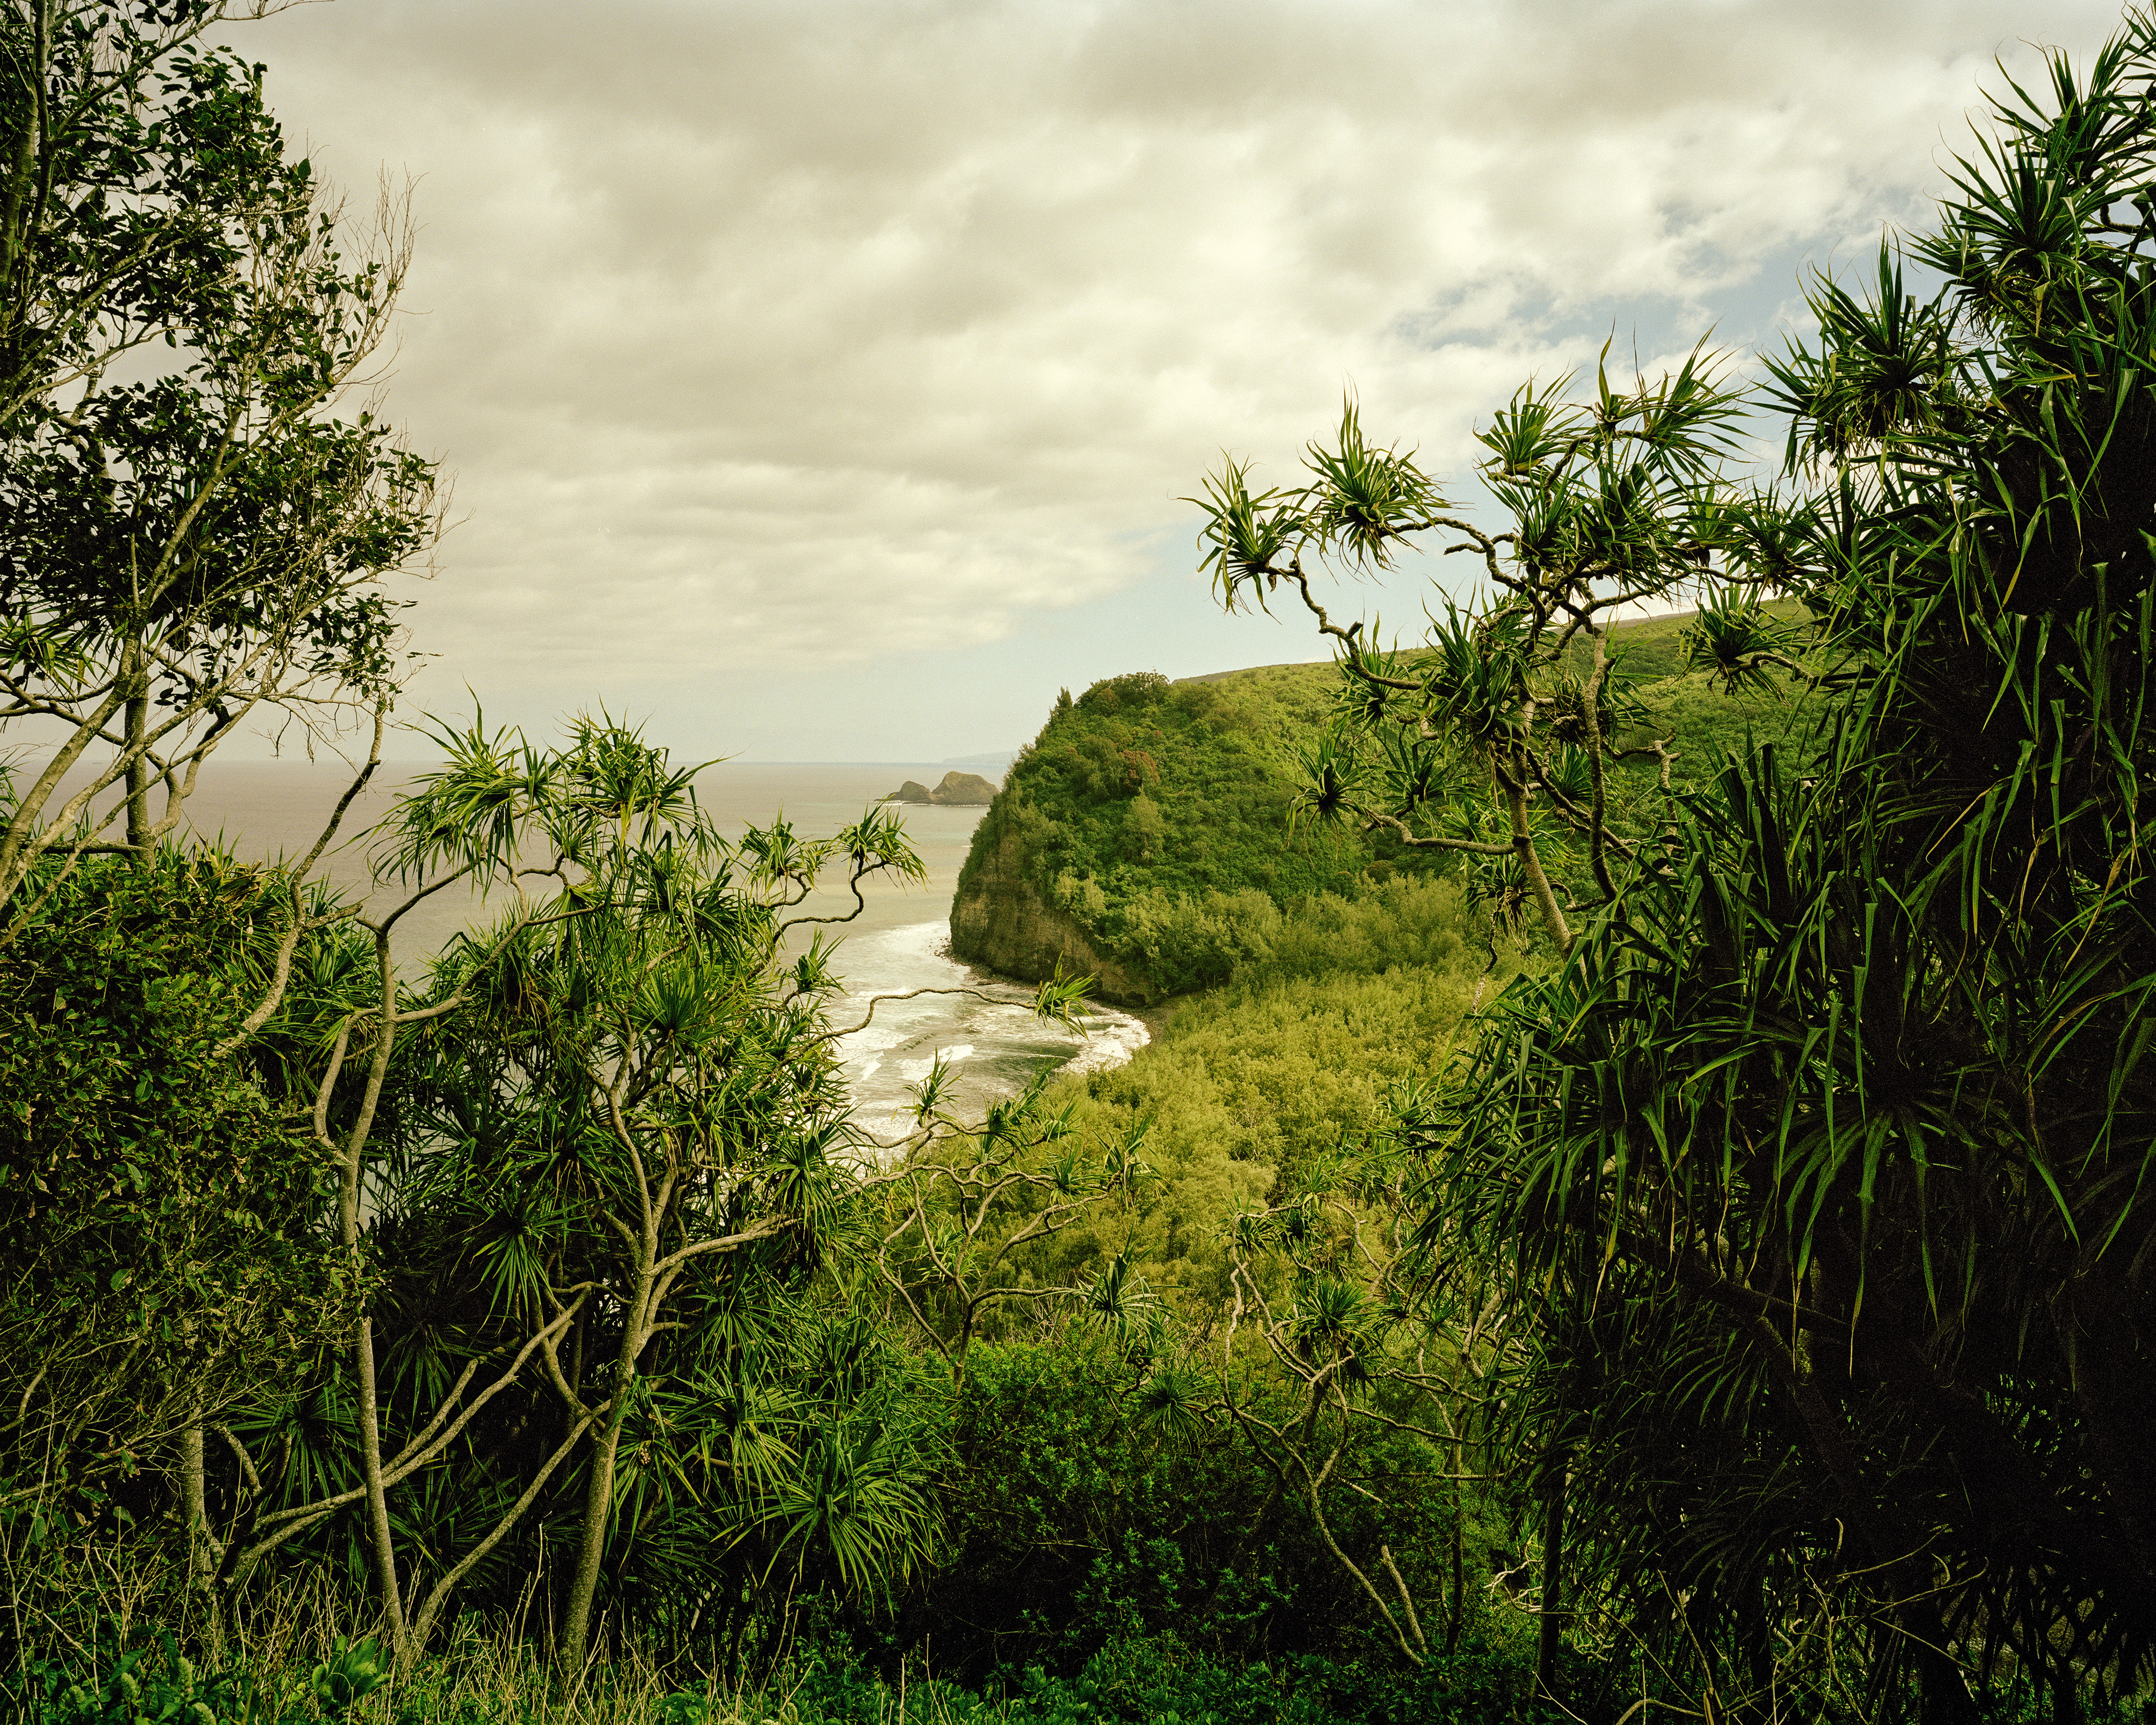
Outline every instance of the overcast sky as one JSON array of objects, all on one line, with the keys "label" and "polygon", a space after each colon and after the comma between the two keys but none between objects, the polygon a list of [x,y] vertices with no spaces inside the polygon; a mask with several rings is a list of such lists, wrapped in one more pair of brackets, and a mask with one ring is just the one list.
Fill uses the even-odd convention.
[{"label": "overcast sky", "polygon": [[[386,413],[456,475],[456,526],[411,617],[429,662],[410,704],[454,709],[475,691],[492,715],[533,725],[601,701],[685,752],[764,759],[933,761],[1028,741],[1060,688],[1139,668],[1178,675],[1324,655],[1301,624],[1219,617],[1194,572],[1193,491],[1225,447],[1281,480],[1352,387],[1373,434],[1414,444],[1448,478],[1466,474],[1470,428],[1526,377],[1586,362],[1609,335],[1652,362],[1706,331],[1740,349],[1775,342],[1799,312],[1807,265],[1864,266],[1883,225],[1921,223],[1996,55],[2025,74],[2038,39],[2085,53],[2118,23],[2113,5],[1958,0],[1680,0],[1441,3],[755,0],[335,0],[237,32],[296,146],[362,194],[382,171],[414,178],[421,233]],[[1418,599],[1404,583],[1366,603],[1410,616]]]}]

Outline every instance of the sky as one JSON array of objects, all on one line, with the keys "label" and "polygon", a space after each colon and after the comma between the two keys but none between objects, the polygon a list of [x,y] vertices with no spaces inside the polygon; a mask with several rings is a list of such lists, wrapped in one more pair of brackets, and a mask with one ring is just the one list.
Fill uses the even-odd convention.
[{"label": "sky", "polygon": [[[1472,511],[1471,430],[1523,382],[1592,362],[1603,344],[1652,370],[1711,332],[1739,367],[1803,326],[1805,272],[1866,269],[1884,229],[1923,225],[1984,88],[2035,69],[2039,41],[2086,54],[2118,24],[2115,5],[1925,0],[332,0],[234,28],[290,139],[364,211],[383,178],[410,187],[420,233],[379,395],[383,413],[454,477],[454,523],[424,577],[396,577],[423,660],[403,711],[470,710],[544,732],[561,714],[602,706],[697,757],[933,762],[1028,742],[1062,688],[1138,669],[1180,675],[1327,655],[1304,619],[1222,615],[1197,569],[1195,491],[1228,451],[1281,483],[1353,392],[1373,438],[1412,447]],[[1344,598],[1344,608],[1408,621],[1458,559]]]}]

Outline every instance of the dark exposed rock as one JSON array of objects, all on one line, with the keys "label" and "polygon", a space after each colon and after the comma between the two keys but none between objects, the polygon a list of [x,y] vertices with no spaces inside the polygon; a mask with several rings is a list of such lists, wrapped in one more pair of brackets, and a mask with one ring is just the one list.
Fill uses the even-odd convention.
[{"label": "dark exposed rock", "polygon": [[1144,978],[1122,963],[1100,952],[1073,918],[1048,901],[1024,876],[1023,849],[1016,833],[1005,833],[969,871],[952,911],[952,956],[1029,982],[1053,975],[1058,965],[1095,977],[1094,998],[1115,1004],[1145,1004],[1154,998]]}]

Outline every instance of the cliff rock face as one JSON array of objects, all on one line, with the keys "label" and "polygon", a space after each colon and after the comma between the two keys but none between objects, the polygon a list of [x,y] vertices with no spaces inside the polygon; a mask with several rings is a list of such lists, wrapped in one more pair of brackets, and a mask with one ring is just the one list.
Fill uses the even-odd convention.
[{"label": "cliff rock face", "polygon": [[952,952],[957,957],[1019,978],[1037,982],[1052,974],[1060,958],[1068,969],[1090,973],[1095,978],[1094,997],[1116,1005],[1144,1005],[1152,999],[1145,981],[1123,964],[1099,952],[1074,919],[1044,898],[1023,874],[1024,856],[1018,834],[1006,830],[969,870],[952,911]]},{"label": "cliff rock face", "polygon": [[967,806],[986,806],[993,801],[997,788],[993,782],[981,776],[954,770],[947,773],[940,784],[932,790],[914,780],[906,780],[899,789],[881,799],[907,803]]}]

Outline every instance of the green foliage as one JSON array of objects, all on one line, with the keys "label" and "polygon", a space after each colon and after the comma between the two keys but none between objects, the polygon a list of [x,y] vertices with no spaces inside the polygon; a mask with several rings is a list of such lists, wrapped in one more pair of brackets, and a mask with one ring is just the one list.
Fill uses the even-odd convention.
[{"label": "green foliage", "polygon": [[328,1656],[303,1672],[264,1673],[223,1661],[208,1670],[183,1652],[178,1638],[166,1630],[122,1638],[107,1625],[97,1638],[96,1654],[87,1672],[64,1661],[46,1661],[0,1682],[0,1705],[11,1725],[305,1725],[341,1721],[389,1678],[386,1657],[374,1640],[339,1640]]},{"label": "green foliage", "polygon": [[449,1657],[402,1681],[382,1673],[346,1702],[336,1700],[337,1678],[372,1648],[341,1646],[321,1662],[256,1658],[207,1674],[164,1633],[144,1636],[130,1652],[105,1652],[90,1671],[55,1663],[0,1682],[8,1725],[321,1725],[346,1718],[398,1725],[1553,1725],[1562,1716],[1523,1699],[1528,1675],[1517,1657],[1470,1646],[1428,1673],[1404,1674],[1383,1664],[1292,1654],[1262,1662],[1218,1658],[1172,1632],[1114,1638],[1067,1673],[1035,1664],[1004,1669],[974,1683],[957,1681],[915,1661],[886,1670],[864,1659],[844,1633],[822,1625],[795,1641],[773,1668],[757,1680],[731,1671],[691,1686],[670,1686],[647,1669],[607,1668],[564,1690],[505,1648],[467,1639]]},{"label": "green foliage", "polygon": [[[1615,896],[1611,858],[1630,860],[1642,822],[1611,775],[1629,755],[1669,764],[1666,738],[1624,745],[1620,734],[1647,716],[1617,680],[1609,656],[1617,620],[1635,608],[1702,603],[1692,638],[1727,691],[1774,696],[1803,648],[1764,627],[1761,598],[1793,584],[1786,557],[1766,554],[1784,521],[1778,506],[1753,506],[1732,483],[1744,391],[1725,382],[1726,360],[1700,348],[1661,377],[1612,382],[1605,349],[1591,392],[1573,393],[1575,378],[1525,385],[1481,431],[1481,485],[1508,522],[1493,534],[1457,516],[1412,454],[1370,446],[1350,400],[1334,439],[1306,446],[1304,483],[1251,494],[1246,465],[1232,459],[1204,485],[1201,562],[1229,611],[1291,593],[1336,649],[1342,675],[1330,722],[1302,751],[1295,814],[1325,827],[1385,833],[1413,853],[1475,860],[1478,894],[1507,927],[1532,918],[1559,952],[1573,943],[1572,916]],[[1477,558],[1487,583],[1468,595],[1439,594],[1421,643],[1399,647],[1332,619],[1313,583],[1389,570],[1400,550],[1433,533]]]},{"label": "green foliage", "polygon": [[[822,944],[778,963],[788,916],[820,874],[921,875],[888,810],[825,838],[774,824],[727,842],[696,802],[696,771],[602,715],[549,748],[474,723],[375,838],[378,880],[417,896],[474,880],[507,903],[424,967],[398,967],[393,927],[275,871],[150,845],[138,798],[127,859],[65,854],[87,836],[42,788],[10,806],[0,971],[0,1459],[5,1705],[36,1725],[575,1720],[1623,1721],[1650,1707],[1717,1720],[2123,1717],[2153,1668],[2149,1171],[2156,979],[2143,698],[2156,660],[2156,272],[2147,174],[2156,24],[2140,16],[2091,73],[2009,102],[1918,258],[1948,285],[1920,305],[1883,255],[1875,294],[1820,285],[1820,340],[1771,368],[1791,424],[1788,490],[1738,495],[1722,474],[1738,404],[1697,358],[1665,380],[1522,391],[1480,434],[1507,535],[1456,521],[1412,453],[1371,444],[1352,405],[1296,490],[1255,493],[1236,463],[1209,484],[1208,562],[1229,603],[1300,597],[1340,660],[1178,684],[1141,672],[1065,696],[983,822],[959,890],[1014,875],[1159,994],[1188,994],[1127,1068],[1032,1088],[973,1123],[941,1114],[939,1068],[896,1166],[858,1167],[822,1006],[839,985]],[[428,467],[317,411],[375,328],[397,270],[345,268],[244,66],[188,44],[212,8],[60,7],[57,50],[10,10],[0,33],[86,97],[53,223],[4,200],[7,675],[106,706],[84,723],[141,788],[163,705],[223,734],[229,664],[275,634],[306,675],[386,694],[389,614],[367,583],[425,540]],[[1455,533],[1502,589],[1395,652],[1326,617],[1301,559],[1382,569],[1412,534]],[[302,1577],[314,1611],[380,1625],[381,1638],[224,1657]],[[181,334],[192,370],[123,389],[90,362],[130,327]],[[82,1632],[113,1579],[186,1633]],[[1628,603],[1691,597],[1697,614],[1581,632]],[[28,137],[23,84],[0,95],[0,131]],[[236,259],[305,294],[249,297]]]},{"label": "green foliage", "polygon": [[316,1663],[310,1673],[308,1686],[312,1698],[326,1717],[336,1718],[383,1684],[388,1675],[387,1655],[372,1638],[353,1641],[341,1640],[329,1658]]},{"label": "green foliage", "polygon": [[1485,978],[1491,955],[1457,886],[1411,878],[1394,880],[1353,901],[1324,896],[1280,919],[1264,956],[1249,961],[1227,987],[1178,1004],[1153,1041],[1132,1064],[1085,1080],[1073,1126],[1110,1139],[1147,1122],[1146,1154],[1157,1178],[1139,1190],[1131,1214],[1103,1212],[1076,1226],[1048,1253],[1047,1264],[1070,1267],[1120,1250],[1132,1254],[1163,1291],[1187,1290],[1209,1301],[1224,1291],[1221,1230],[1237,1211],[1261,1206],[1270,1192],[1327,1183],[1350,1151],[1391,1119],[1389,1096],[1395,1084],[1432,1079],[1445,1068],[1464,1014],[1494,993],[1520,961],[1508,945],[1495,976]]},{"label": "green foliage", "polygon": [[[407,1553],[411,1652],[460,1600],[510,1605],[521,1578],[570,1527],[581,1530],[562,1634],[578,1648],[599,1609],[728,1618],[773,1581],[864,1594],[901,1581],[932,1543],[935,1434],[888,1339],[817,1281],[853,1201],[834,1154],[848,1142],[821,1003],[836,985],[819,961],[779,965],[783,912],[834,858],[850,880],[919,869],[891,818],[876,812],[829,839],[801,838],[780,822],[732,842],[719,836],[695,798],[695,773],[625,726],[582,718],[557,750],[474,727],[440,736],[449,762],[401,798],[377,838],[377,872],[423,895],[441,881],[523,869],[552,884],[546,898],[517,895],[497,926],[459,937],[396,995],[391,1041],[380,1030],[390,919],[369,924],[373,963],[357,963],[343,924],[314,930],[268,1037],[342,1166],[341,1227],[384,1279],[362,1348],[380,1384],[393,1463],[371,1481],[366,1409],[348,1400],[348,1348],[304,1357],[232,1421],[234,1461],[277,1454],[283,1469],[270,1504],[250,1504],[246,1466],[212,1470],[212,1518],[234,1529],[221,1579],[239,1579],[284,1540],[382,1564],[382,1523]],[[326,1514],[349,1492],[384,1500],[362,1544],[354,1516]],[[347,1043],[363,1036],[369,1058],[343,1065]],[[362,1237],[355,1195],[364,1190],[372,1212]]]},{"label": "green foliage", "polygon": [[[1394,1563],[1440,1628],[1414,1657],[1441,1663],[1447,1640],[1517,1632],[1521,1620],[1488,1603],[1478,1579],[1515,1532],[1504,1495],[1461,1490],[1445,1438],[1397,1368],[1414,1348],[1379,1312],[1399,1311],[1399,1291],[1365,1282],[1364,1267],[1392,1260],[1399,1233],[1362,1165],[1361,1144],[1391,1121],[1394,1088],[1424,1089],[1442,1073],[1462,1017],[1519,962],[1507,948],[1496,976],[1481,921],[1453,884],[1401,879],[1349,901],[1322,896],[1281,919],[1272,952],[1221,991],[1180,1003],[1137,1060],[1024,1105],[1050,1145],[1091,1145],[1101,1160],[1072,1192],[1099,1187],[1106,1201],[1089,1204],[1057,1184],[1068,1151],[1023,1187],[936,1190],[942,1262],[996,1253],[1013,1299],[987,1318],[933,1295],[932,1276],[896,1276],[911,1312],[954,1350],[977,1324],[988,1345],[973,1348],[956,1404],[949,1551],[895,1633],[941,1649],[947,1671],[1039,1658],[1067,1677],[1113,1644],[1178,1636],[1220,1658],[1363,1650],[1382,1661],[1402,1649],[1344,1553],[1376,1568]],[[1340,1370],[1399,1424],[1310,1399],[1312,1382],[1289,1364],[1325,1352],[1318,1385]],[[1241,1325],[1244,1350],[1214,1357]],[[1312,1501],[1302,1460],[1324,1482]],[[1251,1305],[1281,1301],[1281,1323]],[[888,1177],[911,1190],[919,1173]]]},{"label": "green foliage", "polygon": [[694,775],[624,726],[583,720],[557,750],[474,727],[441,737],[449,762],[401,798],[377,837],[379,875],[405,882],[404,908],[446,882],[532,869],[547,886],[403,976],[390,941],[401,911],[372,917],[208,851],[45,865],[0,957],[9,1113],[0,1118],[0,1309],[8,1404],[0,1522],[39,1615],[74,1613],[100,1566],[124,1556],[182,1619],[234,1610],[298,1563],[381,1596],[392,1651],[407,1662],[458,1609],[515,1603],[529,1574],[579,1531],[568,1588],[546,1605],[578,1637],[597,1609],[736,1630],[772,1587],[864,1597],[900,1584],[935,1544],[939,1402],[911,1358],[820,1271],[852,1227],[840,1093],[819,1005],[836,984],[819,959],[781,968],[782,916],[830,860],[850,880],[919,869],[897,826],[877,812],[828,840],[774,827],[724,840],[696,802]]},{"label": "green foliage", "polygon": [[0,1393],[14,1417],[4,1430],[0,1478],[64,1483],[77,1515],[124,1507],[110,1501],[188,1404],[222,1410],[272,1361],[316,1343],[350,1318],[360,1286],[312,1225],[326,1182],[311,1137],[229,1060],[223,1046],[247,1009],[266,945],[262,927],[285,895],[280,877],[207,849],[185,857],[162,851],[146,866],[103,857],[44,882],[36,911],[18,922],[0,964]]},{"label": "green foliage", "polygon": [[[409,223],[392,200],[358,233],[305,160],[292,157],[263,97],[261,68],[208,39],[229,12],[214,0],[131,4],[42,0],[0,11],[0,688],[13,716],[37,716],[53,750],[0,829],[0,901],[17,894],[40,850],[71,845],[95,793],[126,783],[131,847],[173,829],[193,770],[251,711],[267,706],[315,725],[326,701],[386,701],[398,676],[398,612],[380,583],[436,537],[435,465],[409,452],[370,408],[337,417],[337,399],[383,339],[409,253]],[[90,785],[59,786],[76,764],[91,768]],[[157,780],[167,794],[154,820],[146,798]]]},{"label": "green foliage", "polygon": [[1477,1649],[1457,1655],[1436,1671],[1408,1676],[1384,1665],[1303,1656],[1264,1662],[1224,1660],[1197,1650],[1173,1632],[1112,1640],[1066,1676],[1033,1665],[973,1689],[921,1676],[906,1688],[902,1706],[895,1683],[839,1659],[808,1664],[788,1689],[799,1725],[879,1725],[903,1720],[932,1725],[1547,1725],[1564,1716],[1523,1699],[1529,1675],[1517,1660]]},{"label": "green foliage", "polygon": [[[1312,895],[1350,899],[1392,878],[1430,879],[1450,867],[1450,859],[1405,845],[1390,828],[1295,819],[1304,788],[1335,773],[1337,797],[1361,794],[1373,766],[1338,751],[1337,719],[1354,685],[1334,665],[1276,666],[1173,684],[1151,673],[1110,679],[1055,710],[978,828],[957,888],[961,901],[987,891],[993,870],[1009,868],[1116,960],[1142,978],[1147,999],[1215,988],[1271,962]],[[1688,619],[1619,624],[1612,632],[1613,686],[1623,701],[1624,723],[1609,721],[1613,743],[1641,752],[1614,764],[1611,808],[1626,831],[1661,818],[1661,764],[1650,745],[1659,737],[1675,752],[1672,783],[1681,788],[1710,778],[1724,754],[1752,739],[1793,740],[1809,732],[1812,708],[1787,670],[1753,667],[1735,691],[1686,667]],[[1432,778],[1413,795],[1453,799],[1447,829],[1482,832],[1474,791]],[[1411,750],[1383,768],[1399,792],[1432,768]],[[1502,864],[1482,866],[1479,898],[1491,906],[1510,892]],[[1780,624],[1794,607],[1787,601],[1767,608]],[[1404,669],[1424,665],[1426,655],[1403,655]]]},{"label": "green foliage", "polygon": [[[1223,1662],[1378,1648],[1371,1642],[1366,1604],[1322,1543],[1304,1506],[1274,1498],[1275,1476],[1229,1420],[1176,1423],[1161,1399],[1131,1392],[1127,1350],[1115,1338],[1072,1323],[1042,1338],[980,1348],[951,1415],[956,1468],[948,1510],[949,1554],[896,1626],[900,1637],[934,1648],[946,1673],[978,1675],[1034,1664],[1072,1675],[1116,1645],[1183,1647]],[[1362,1550],[1384,1542],[1433,1564],[1449,1539],[1453,1508],[1430,1451],[1409,1437],[1372,1427],[1358,1430],[1337,1470],[1363,1491],[1342,1490],[1333,1509],[1338,1536]],[[1257,1405],[1272,1408],[1280,1391],[1254,1384]],[[1158,1381],[1165,1362],[1144,1366],[1145,1381]]]},{"label": "green foliage", "polygon": [[[1673,753],[1672,784],[1692,789],[1712,781],[1730,754],[1743,754],[1756,743],[1774,742],[1796,752],[1810,746],[1820,707],[1806,684],[1787,666],[1761,662],[1768,647],[1799,651],[1805,614],[1800,600],[1734,600],[1753,621],[1753,630],[1702,665],[1698,637],[1715,616],[1712,609],[1614,624],[1609,632],[1610,683],[1628,711],[1614,737],[1620,748],[1638,748],[1659,737]],[[1617,798],[1635,826],[1660,816],[1666,806],[1650,790],[1659,781],[1659,762],[1645,756],[1617,762]],[[1585,675],[1592,655],[1576,641],[1567,661],[1573,675]],[[1734,685],[1718,668],[1724,661],[1738,670]]]},{"label": "green foliage", "polygon": [[1001,793],[980,824],[957,888],[961,898],[978,891],[989,859],[1007,845],[1016,851],[1021,877],[1105,947],[1132,963],[1158,995],[1214,985],[1262,951],[1266,929],[1281,909],[1316,891],[1347,890],[1383,848],[1341,834],[1287,834],[1297,745],[1322,721],[1332,675],[1327,666],[1276,667],[1173,684],[1151,672],[1108,679],[1054,712],[1040,734],[1014,762]]},{"label": "green foliage", "polygon": [[[1784,567],[1833,629],[1825,738],[1801,762],[1760,747],[1685,797],[1562,970],[1522,982],[1490,1016],[1461,1086],[1404,1127],[1426,1172],[1423,1244],[1458,1273],[1437,1292],[1455,1325],[1506,1314],[1496,1381],[1507,1445],[1569,1476],[1574,1566],[1715,1711],[1765,1710],[1770,1686],[1807,1712],[1966,1720],[2048,1697],[2057,1717],[2145,1693],[2156,1669],[2156,1574],[2140,1531],[2156,1507],[2138,1451],[2156,1376],[2147,1181],[2156,1100],[2145,1058],[2156,1002],[2156,893],[2141,796],[2156,757],[2143,716],[2156,667],[2156,423],[2146,384],[2156,361],[2156,223],[2146,201],[2156,22],[2138,12],[2081,75],[2059,54],[2041,92],[2012,91],[1916,254],[1945,285],[1918,304],[1886,253],[1873,290],[1815,290],[1820,351],[1799,345],[1774,368],[1801,508],[1784,511]],[[1723,609],[1697,645],[1723,679],[1762,637],[1758,619]]]}]

